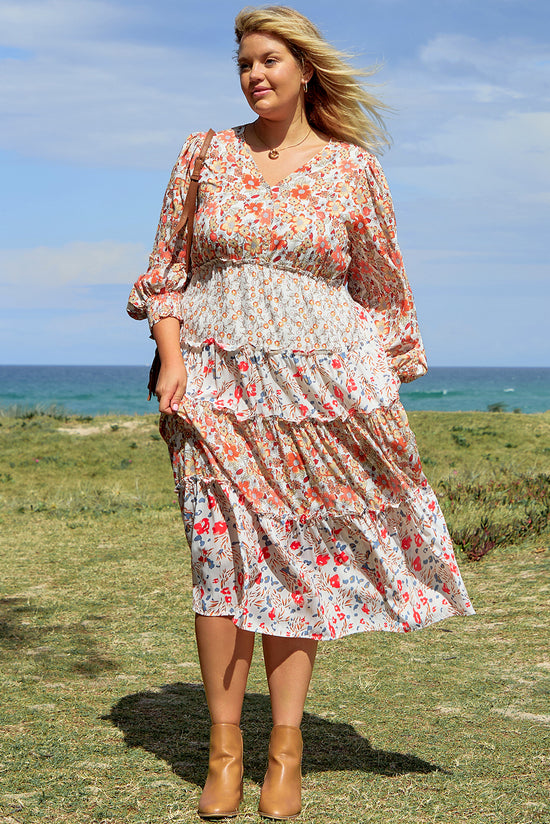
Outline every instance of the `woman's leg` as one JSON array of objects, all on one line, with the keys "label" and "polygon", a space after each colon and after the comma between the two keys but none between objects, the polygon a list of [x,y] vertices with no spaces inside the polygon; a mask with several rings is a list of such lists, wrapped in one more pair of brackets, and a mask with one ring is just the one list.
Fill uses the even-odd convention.
[{"label": "woman's leg", "polygon": [[230,617],[196,616],[196,636],[203,681],[212,722],[210,738],[209,766],[207,779],[199,803],[198,813],[203,819],[236,817],[242,796],[243,754],[242,734],[239,726],[244,695],[253,652],[254,634],[236,628]]},{"label": "woman's leg", "polygon": [[317,647],[317,641],[305,639],[294,639],[263,635],[264,658],[270,693],[273,719],[274,724],[269,742],[268,766],[260,798],[259,811],[263,817],[284,820],[297,816],[301,809],[301,774],[302,740],[300,729],[305,702],[311,678]]},{"label": "woman's leg", "polygon": [[265,666],[271,700],[273,725],[300,726],[315,659],[318,642],[314,640],[262,635]]},{"label": "woman's leg", "polygon": [[208,705],[213,725],[221,723],[239,725],[243,701],[254,648],[254,634],[236,627],[230,617],[203,616],[197,614],[195,618],[195,627],[200,666]]}]

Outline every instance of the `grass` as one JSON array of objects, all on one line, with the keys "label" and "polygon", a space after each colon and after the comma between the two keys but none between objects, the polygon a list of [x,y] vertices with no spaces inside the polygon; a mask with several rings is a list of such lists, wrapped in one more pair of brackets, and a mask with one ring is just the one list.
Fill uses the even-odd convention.
[{"label": "grass", "polygon": [[[0,417],[0,534],[3,589],[0,601],[0,648],[3,697],[0,713],[0,821],[4,824],[159,824],[197,821],[195,810],[207,767],[208,723],[194,643],[189,564],[164,445],[158,438],[155,417],[101,417],[90,421],[44,415]],[[550,416],[477,413],[410,413],[428,476],[437,491],[454,536],[462,536],[461,567],[478,615],[467,619],[454,619],[408,636],[372,633],[321,646],[304,722],[304,824],[537,824],[549,821],[550,659],[547,643],[549,529],[544,517],[550,472]],[[259,649],[252,668],[243,721],[246,749],[244,805],[235,823],[259,821],[256,811],[270,723],[268,700]],[[493,543],[474,563],[465,557],[483,520]]]}]

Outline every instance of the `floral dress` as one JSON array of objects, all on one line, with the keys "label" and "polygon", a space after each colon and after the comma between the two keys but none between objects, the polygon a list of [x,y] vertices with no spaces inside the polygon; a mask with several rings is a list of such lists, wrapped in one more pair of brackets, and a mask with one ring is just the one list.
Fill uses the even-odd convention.
[{"label": "floral dress", "polygon": [[360,147],[332,140],[303,166],[272,188],[264,181],[244,141],[243,126],[216,134],[202,171],[192,250],[192,274],[186,290],[185,242],[171,238],[185,199],[190,172],[205,135],[191,135],[184,145],[169,181],[149,270],[137,280],[130,296],[128,314],[153,324],[168,315],[181,321],[181,347],[188,373],[187,390],[178,415],[161,417],[161,432],[169,448],[191,556],[194,610],[202,615],[229,616],[243,629],[281,636],[328,639],[367,630],[410,631],[450,616],[473,614],[439,505],[422,471],[416,444],[398,395],[400,382],[412,380],[427,371],[411,293],[396,240],[393,210],[387,184],[376,158]]}]

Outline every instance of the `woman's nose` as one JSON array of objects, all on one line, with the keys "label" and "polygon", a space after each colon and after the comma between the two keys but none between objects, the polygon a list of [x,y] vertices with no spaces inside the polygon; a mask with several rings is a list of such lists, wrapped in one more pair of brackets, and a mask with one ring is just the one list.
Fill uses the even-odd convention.
[{"label": "woman's nose", "polygon": [[261,63],[254,63],[251,68],[250,73],[250,78],[253,82],[262,79],[263,75]]}]

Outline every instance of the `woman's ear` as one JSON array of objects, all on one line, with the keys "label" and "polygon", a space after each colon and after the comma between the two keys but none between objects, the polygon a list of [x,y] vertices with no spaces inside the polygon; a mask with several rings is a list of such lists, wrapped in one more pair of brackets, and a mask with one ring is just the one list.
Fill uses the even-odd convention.
[{"label": "woman's ear", "polygon": [[302,78],[305,83],[309,82],[313,76],[314,72],[313,66],[309,62],[305,62],[302,71]]}]

